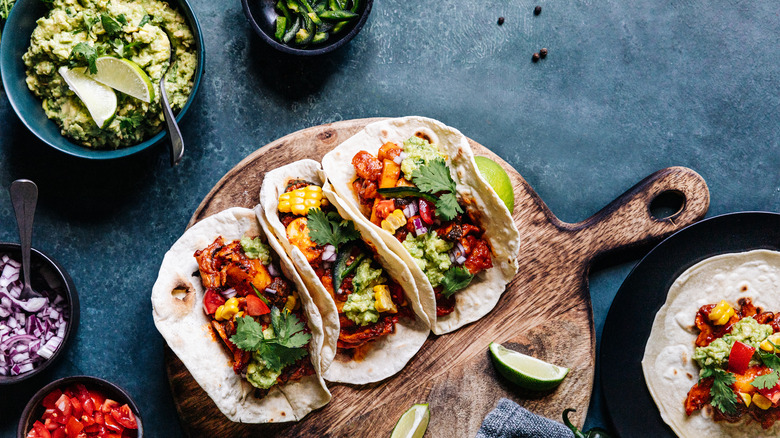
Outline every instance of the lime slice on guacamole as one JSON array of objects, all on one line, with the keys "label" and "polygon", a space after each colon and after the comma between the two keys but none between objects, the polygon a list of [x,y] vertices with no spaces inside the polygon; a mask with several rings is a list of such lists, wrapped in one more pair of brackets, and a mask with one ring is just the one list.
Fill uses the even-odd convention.
[{"label": "lime slice on guacamole", "polygon": [[427,404],[415,404],[401,416],[393,430],[391,438],[422,438],[427,428],[430,417],[430,412]]},{"label": "lime slice on guacamole", "polygon": [[94,80],[85,74],[86,68],[81,68],[69,69],[64,66],[57,70],[73,92],[79,97],[86,107],[91,117],[100,128],[105,128],[111,123],[117,110],[117,98],[114,90]]},{"label": "lime slice on guacamole", "polygon": [[494,342],[489,345],[490,352],[495,366],[501,375],[517,385],[530,390],[541,391],[552,389],[559,385],[569,372],[569,368],[564,368],[506,348],[499,344]]},{"label": "lime slice on guacamole", "polygon": [[108,56],[103,56],[96,59],[97,73],[89,76],[97,81],[116,90],[147,103],[151,102],[154,97],[154,87],[148,75],[135,63],[127,59]]},{"label": "lime slice on guacamole", "polygon": [[486,157],[480,156],[475,156],[475,161],[479,171],[506,206],[511,214],[514,208],[514,193],[511,181],[508,175],[500,165],[494,161]]}]

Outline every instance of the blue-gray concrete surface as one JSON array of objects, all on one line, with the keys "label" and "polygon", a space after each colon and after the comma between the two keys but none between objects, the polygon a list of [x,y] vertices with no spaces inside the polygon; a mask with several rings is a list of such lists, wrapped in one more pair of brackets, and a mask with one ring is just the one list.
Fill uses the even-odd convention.
[{"label": "blue-gray concrete surface", "polygon": [[[0,388],[0,434],[12,437],[24,402],[36,388],[59,376],[93,374],[123,385],[140,405],[150,436],[173,437],[182,435],[163,369],[163,341],[153,326],[149,296],[164,252],[179,237],[196,206],[220,177],[252,151],[277,138],[305,127],[346,119],[380,116],[424,115],[441,120],[492,149],[515,167],[563,221],[584,220],[651,172],[672,165],[690,166],[706,179],[711,190],[710,215],[743,210],[780,211],[779,95],[780,77],[780,9],[771,1],[724,0],[550,1],[511,0],[412,2],[401,0],[378,0],[364,30],[344,49],[318,59],[291,59],[271,52],[251,30],[237,1],[191,0],[204,32],[207,60],[201,90],[181,127],[187,146],[182,164],[171,170],[164,146],[130,159],[111,162],[90,162],[67,157],[40,144],[17,119],[4,93],[0,93],[0,241],[18,240],[7,188],[15,178],[31,178],[39,184],[40,197],[33,245],[56,257],[71,273],[81,294],[81,327],[63,362],[44,376],[20,387]],[[601,331],[611,300],[635,260],[592,273],[591,290],[597,335]],[[609,425],[597,381],[586,426]],[[530,55],[544,46],[550,50],[547,58],[532,64]],[[544,7],[540,16],[531,14],[536,3]],[[506,17],[503,26],[495,24],[499,16]]]}]

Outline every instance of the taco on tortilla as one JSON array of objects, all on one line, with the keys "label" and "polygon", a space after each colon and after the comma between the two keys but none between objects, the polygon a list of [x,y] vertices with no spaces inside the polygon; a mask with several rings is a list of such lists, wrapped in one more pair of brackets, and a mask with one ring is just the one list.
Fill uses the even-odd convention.
[{"label": "taco on tortilla", "polygon": [[671,286],[665,303],[656,315],[642,361],[642,368],[647,386],[664,420],[679,437],[751,437],[780,436],[780,355],[780,253],[767,250],[755,250],[750,252],[725,254],[709,258],[686,270]]},{"label": "taco on tortilla", "polygon": [[321,350],[329,341],[323,333],[321,316],[293,265],[273,236],[263,232],[252,209],[231,208],[204,219],[187,230],[165,255],[152,292],[153,318],[158,330],[198,383],[230,421],[249,423],[298,421],[311,411],[327,404],[331,397],[321,376]]},{"label": "taco on tortilla", "polygon": [[516,273],[520,238],[510,212],[495,192],[478,171],[467,139],[458,131],[432,119],[417,117],[407,117],[372,123],[323,157],[323,169],[338,195],[344,199],[347,207],[381,237],[388,247],[407,263],[415,280],[423,307],[432,323],[432,331],[437,334],[447,333],[481,318],[494,308],[505,289]]},{"label": "taco on tortilla", "polygon": [[333,330],[338,339],[336,352],[323,351],[324,362],[329,364],[324,374],[325,380],[356,384],[363,384],[382,380],[400,371],[425,342],[430,331],[428,319],[420,303],[412,276],[405,264],[387,248],[379,236],[360,221],[355,221],[326,182],[319,164],[311,160],[301,160],[271,171],[264,176],[257,213],[266,232],[275,234],[290,256],[315,299],[325,322],[325,331]]}]

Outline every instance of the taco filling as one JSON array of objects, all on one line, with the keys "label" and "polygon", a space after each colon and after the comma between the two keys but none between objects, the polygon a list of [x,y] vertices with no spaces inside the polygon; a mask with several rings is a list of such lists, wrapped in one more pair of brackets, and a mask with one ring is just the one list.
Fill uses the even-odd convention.
[{"label": "taco filling", "polygon": [[363,213],[371,222],[392,234],[400,241],[430,282],[435,292],[437,317],[454,312],[456,292],[467,287],[479,272],[493,267],[490,246],[472,211],[466,209],[464,201],[457,196],[456,188],[443,154],[426,139],[413,136],[400,145],[388,142],[381,146],[376,157],[365,151],[360,151],[351,158],[357,177],[352,183]]},{"label": "taco filling", "polygon": [[321,186],[303,181],[295,180],[289,183],[279,199],[278,209],[280,221],[285,228],[287,240],[300,250],[326,290],[330,293],[336,303],[340,324],[340,331],[337,345],[339,350],[355,353],[359,347],[367,346],[370,342],[395,331],[395,326],[401,318],[413,318],[402,287],[389,276],[379,262],[374,249],[362,240],[352,221],[343,219],[323,195]]},{"label": "taco filling", "polygon": [[213,330],[230,353],[233,370],[256,388],[254,396],[263,398],[273,386],[296,380],[315,373],[309,355],[310,332],[294,284],[283,276],[269,246],[257,238],[246,237],[226,243],[220,235],[210,246],[195,252],[202,284],[205,289],[203,308],[209,319]]},{"label": "taco filling", "polygon": [[755,306],[749,298],[741,298],[738,302],[739,308],[735,309],[724,300],[717,304],[703,305],[695,315],[695,325],[699,332],[695,343],[696,347],[693,358],[701,367],[699,380],[690,390],[684,402],[685,411],[688,416],[699,410],[712,406],[712,420],[733,423],[749,417],[761,424],[764,429],[771,427],[780,416],[780,332],[780,314],[763,311]]}]

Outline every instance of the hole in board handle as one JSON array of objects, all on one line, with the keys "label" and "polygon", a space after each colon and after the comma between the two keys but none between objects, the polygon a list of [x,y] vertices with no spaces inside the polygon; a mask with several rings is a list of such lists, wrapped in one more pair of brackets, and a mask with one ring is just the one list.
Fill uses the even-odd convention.
[{"label": "hole in board handle", "polygon": [[682,212],[685,205],[686,199],[684,194],[677,190],[668,190],[660,193],[654,197],[650,203],[649,208],[650,215],[656,220],[661,221],[668,220]]}]

